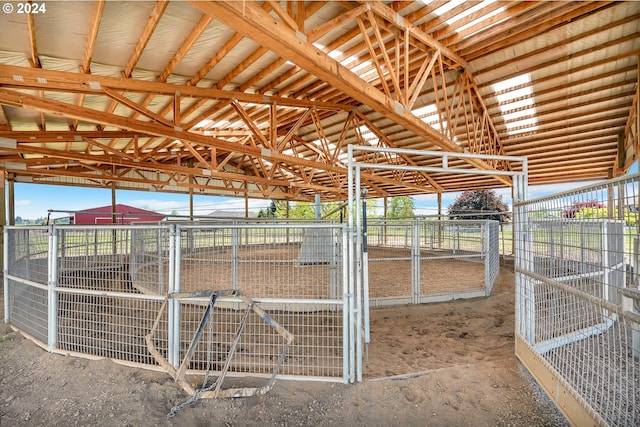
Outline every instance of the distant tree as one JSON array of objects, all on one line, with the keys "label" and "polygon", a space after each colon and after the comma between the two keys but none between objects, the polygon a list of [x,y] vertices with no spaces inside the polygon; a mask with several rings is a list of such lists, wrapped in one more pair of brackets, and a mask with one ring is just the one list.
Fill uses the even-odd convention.
[{"label": "distant tree", "polygon": [[[277,201],[275,204],[274,218],[307,219],[316,219],[315,203],[309,202],[298,202],[290,204],[287,217],[286,201]],[[339,209],[340,203],[338,202],[321,203],[321,218],[326,219],[340,219],[340,214],[341,210]]]},{"label": "distant tree", "polygon": [[501,223],[507,222],[511,219],[510,215],[500,213],[509,211],[508,205],[504,203],[494,190],[477,190],[473,191],[466,191],[459,195],[454,202],[448,208],[448,214],[450,219],[487,219],[500,221]]},{"label": "distant tree", "polygon": [[289,214],[289,218],[294,219],[315,219],[315,207],[314,203],[302,202],[297,202],[290,205]]},{"label": "distant tree", "polygon": [[275,201],[272,201],[269,207],[263,208],[265,209],[260,209],[257,215],[258,218],[275,218],[276,216],[276,212],[277,208],[276,203]]},{"label": "distant tree", "polygon": [[18,225],[22,224],[23,222],[23,218],[21,216],[17,216],[15,219],[15,224]]},{"label": "distant tree", "polygon": [[413,199],[407,196],[398,196],[390,198],[387,214],[387,218],[393,219],[406,218],[410,218],[414,217],[414,211],[415,207]]},{"label": "distant tree", "polygon": [[576,218],[576,215],[582,210],[586,208],[604,208],[604,205],[596,200],[582,201],[574,200],[571,205],[563,210],[562,215],[563,218]]}]

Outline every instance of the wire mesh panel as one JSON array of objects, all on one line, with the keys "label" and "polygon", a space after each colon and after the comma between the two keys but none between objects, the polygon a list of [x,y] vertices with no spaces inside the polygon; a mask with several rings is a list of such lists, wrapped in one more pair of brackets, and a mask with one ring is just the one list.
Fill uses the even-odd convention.
[{"label": "wire mesh panel", "polygon": [[[343,290],[346,264],[345,253],[346,230],[342,225],[299,224],[254,224],[178,225],[177,231],[178,240],[176,286],[183,293],[226,289],[238,291],[256,301],[268,315],[294,336],[278,374],[292,377],[343,380],[346,370],[345,360],[347,343],[345,339],[344,308],[346,301]],[[255,313],[249,313],[228,371],[235,374],[266,375],[272,371],[285,339],[275,332]],[[214,307],[210,327],[204,331],[190,364],[190,369],[218,371],[227,358],[233,340],[244,315],[243,305],[219,298]],[[180,307],[180,361],[184,358],[190,340],[196,332],[205,305],[182,300]]]},{"label": "wire mesh panel", "polygon": [[485,296],[485,265],[484,260],[486,253],[486,221],[441,221],[423,221],[420,225],[420,295],[454,294],[472,290],[478,291],[478,296]]},{"label": "wire mesh panel", "polygon": [[370,302],[375,305],[412,303],[413,298],[415,259],[414,255],[415,233],[414,221],[370,221],[367,226],[369,273],[369,294]]},{"label": "wire mesh panel", "polygon": [[68,226],[56,228],[57,245],[56,249],[57,259],[57,285],[66,288],[76,288],[90,290],[129,292],[134,291],[129,275],[129,255],[131,243],[131,229],[127,228],[103,227],[88,227]]},{"label": "wire mesh panel", "polygon": [[19,227],[5,227],[5,234],[6,255],[5,259],[7,288],[6,297],[8,310],[5,314],[12,324],[44,343],[48,343],[49,320],[48,315],[48,261],[50,230],[46,227],[35,227],[31,228]]},{"label": "wire mesh panel", "polygon": [[499,271],[499,235],[498,223],[494,221],[448,221],[444,220],[384,221],[373,220],[367,224],[368,257],[369,267],[369,297],[372,305],[415,303],[488,295]]},{"label": "wire mesh panel", "polygon": [[46,285],[48,282],[48,270],[49,230],[47,227],[6,227],[7,237],[5,244],[7,247],[7,261],[6,266],[7,272],[10,276]]},{"label": "wire mesh panel", "polygon": [[[214,306],[210,321],[202,332],[189,367],[193,371],[210,371],[214,374],[220,372],[228,361],[229,374],[243,374],[266,378],[273,371],[286,340],[239,300],[221,298],[217,300]],[[342,379],[344,372],[343,307],[335,304],[317,305],[315,311],[286,310],[287,306],[271,303],[260,303],[260,307],[266,311],[269,316],[294,336],[293,343],[288,347],[283,363],[278,370],[279,375],[288,377],[328,379],[338,380]],[[181,333],[180,360],[184,359],[191,340],[195,335],[206,306],[206,302],[196,303],[184,300],[181,304]]]},{"label": "wire mesh panel", "polygon": [[[58,313],[57,346],[61,350],[149,365],[155,364],[145,342],[145,336],[151,329],[163,300],[121,295],[111,296],[78,292],[59,292],[57,301]],[[168,338],[167,315],[162,318],[158,328],[156,345],[159,350],[166,351]]]},{"label": "wire mesh panel", "polygon": [[48,293],[46,287],[37,287],[31,284],[26,284],[8,278],[9,282],[8,293],[5,297],[8,298],[10,319],[11,323],[18,328],[44,343],[48,343],[48,330],[49,326],[48,317]]},{"label": "wire mesh panel", "polygon": [[[147,365],[159,364],[157,354],[169,364],[178,365],[193,340],[201,318],[204,305],[191,299],[182,301],[177,294],[232,289],[252,298],[267,314],[253,307],[251,312],[242,311],[239,303],[231,299],[216,304],[210,325],[189,363],[189,370],[217,370],[221,359],[227,357],[232,341],[237,348],[228,371],[237,375],[261,376],[272,370],[285,338],[288,351],[278,373],[291,377],[346,381],[348,373],[347,293],[343,289],[347,277],[346,251],[347,231],[345,226],[322,224],[215,224],[204,225],[94,226],[55,226],[37,229],[9,229],[6,277],[9,321],[55,351],[70,352]],[[282,335],[264,322],[269,318],[291,331]]]},{"label": "wire mesh panel", "polygon": [[179,288],[183,292],[218,289],[236,289],[253,298],[333,299],[341,298],[343,258],[342,253],[342,228],[333,226],[274,225],[219,226],[211,227],[179,226],[180,247]]},{"label": "wire mesh panel", "polygon": [[485,225],[486,246],[485,257],[485,287],[488,295],[490,294],[500,269],[500,229],[501,225],[497,222],[493,221],[487,221]]},{"label": "wire mesh panel", "polygon": [[[518,337],[550,371],[558,384],[562,384],[586,411],[594,414],[597,421],[609,425],[636,426],[640,424],[640,294],[638,287],[638,174],[570,192],[520,203],[527,215],[517,219],[525,224],[515,235],[518,249],[516,253],[516,312]],[[524,357],[525,364],[536,363]]]},{"label": "wire mesh panel", "polygon": [[130,229],[131,235],[131,252],[129,256],[129,266],[131,282],[134,289],[140,292],[156,295],[165,295],[169,289],[169,283],[173,267],[170,262],[171,258],[171,248],[172,226],[149,225],[144,227],[135,227]]}]

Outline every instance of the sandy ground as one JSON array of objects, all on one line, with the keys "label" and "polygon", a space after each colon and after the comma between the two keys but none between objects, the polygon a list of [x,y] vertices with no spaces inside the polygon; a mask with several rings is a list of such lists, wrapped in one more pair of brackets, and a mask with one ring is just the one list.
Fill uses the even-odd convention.
[{"label": "sandy ground", "polygon": [[109,360],[94,361],[47,353],[5,324],[0,324],[0,426],[68,425],[177,426],[337,425],[406,426],[565,426],[565,422],[514,356],[514,317],[513,272],[504,266],[490,298],[415,306],[405,306],[372,310],[371,334],[372,342],[368,350],[366,380],[357,384],[279,381],[271,391],[262,396],[232,399],[204,400],[186,406],[172,418],[166,418],[172,407],[187,400],[188,396],[167,374],[121,366]]}]

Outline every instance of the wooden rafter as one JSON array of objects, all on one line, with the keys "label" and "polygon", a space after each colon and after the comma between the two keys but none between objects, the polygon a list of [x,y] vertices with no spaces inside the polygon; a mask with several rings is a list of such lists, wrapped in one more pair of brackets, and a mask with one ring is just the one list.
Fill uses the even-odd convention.
[{"label": "wooden rafter", "polygon": [[[317,76],[361,102],[374,107],[382,114],[386,115],[415,133],[428,139],[446,151],[461,152],[460,148],[450,140],[419,120],[408,111],[398,111],[393,101],[367,84],[341,65],[331,60],[320,50],[313,45],[300,40],[295,33],[279,25],[268,17],[263,10],[252,4],[242,5],[231,3],[212,3],[192,2],[192,4],[212,16],[224,19],[226,23],[236,30],[257,40],[282,56],[294,61],[307,70],[312,70]],[[469,158],[467,162],[481,169],[488,170],[492,168],[483,161]],[[420,37],[453,58],[458,58],[446,48],[425,37]],[[510,186],[511,180],[498,174],[496,179]],[[394,14],[393,19],[399,19]]]},{"label": "wooden rafter", "polygon": [[[186,86],[158,82],[124,79],[40,69],[36,70],[30,68],[5,65],[0,65],[0,86],[7,87],[16,87],[40,90],[49,90],[65,92],[97,94],[101,92],[103,87],[116,91],[173,96],[178,90],[183,98],[191,97],[215,100],[236,100],[243,102],[258,104],[269,104],[274,102],[282,106],[305,108],[314,106],[324,109],[342,110],[346,111],[352,109],[351,105],[342,104],[274,96],[270,96],[209,88]],[[17,81],[13,76],[21,76]],[[163,116],[162,112],[157,114]]]},{"label": "wooden rafter", "polygon": [[155,5],[144,28],[129,60],[123,72],[123,76],[126,78],[130,78],[133,70],[151,37],[169,3],[169,0],[157,0]]}]

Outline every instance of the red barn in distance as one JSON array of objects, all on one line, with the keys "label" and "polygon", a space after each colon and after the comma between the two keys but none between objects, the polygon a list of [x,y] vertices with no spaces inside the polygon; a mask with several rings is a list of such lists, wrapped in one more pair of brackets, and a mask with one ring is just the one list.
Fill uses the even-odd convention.
[{"label": "red barn in distance", "polygon": [[[155,222],[164,220],[166,215],[118,203],[115,207],[115,224],[129,224],[141,222]],[[113,217],[114,213],[112,205],[107,206],[92,208],[75,212],[70,218],[70,224],[82,225],[113,224]]]}]

